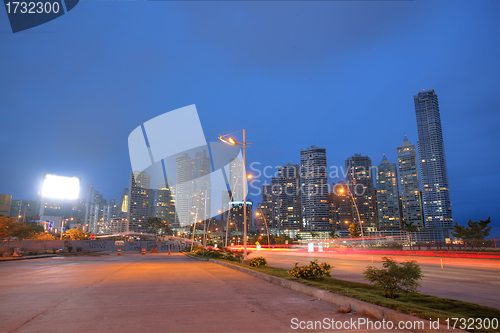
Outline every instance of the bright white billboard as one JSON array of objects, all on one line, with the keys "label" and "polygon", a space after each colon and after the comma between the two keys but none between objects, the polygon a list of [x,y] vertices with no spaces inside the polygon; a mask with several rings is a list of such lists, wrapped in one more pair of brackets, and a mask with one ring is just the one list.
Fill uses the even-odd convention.
[{"label": "bright white billboard", "polygon": [[45,174],[42,189],[42,196],[45,198],[66,199],[71,200],[75,200],[79,198],[80,188],[80,178],[74,177],[68,177],[49,174]]}]

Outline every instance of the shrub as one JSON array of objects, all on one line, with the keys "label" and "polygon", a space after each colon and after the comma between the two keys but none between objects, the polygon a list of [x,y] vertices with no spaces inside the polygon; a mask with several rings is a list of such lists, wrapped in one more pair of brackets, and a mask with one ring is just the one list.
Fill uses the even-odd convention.
[{"label": "shrub", "polygon": [[53,253],[54,255],[56,253],[58,249],[57,248],[53,248],[51,249]]},{"label": "shrub", "polygon": [[71,246],[67,246],[67,248],[68,252],[72,252],[73,247]]},{"label": "shrub", "polygon": [[417,288],[421,285],[417,281],[423,278],[422,272],[420,267],[415,260],[408,261],[404,263],[399,264],[391,258],[383,257],[383,268],[378,269],[370,265],[364,272],[365,279],[385,290],[386,297],[394,299],[394,293],[404,293],[417,292]]},{"label": "shrub", "polygon": [[321,279],[325,277],[330,277],[331,273],[330,272],[332,268],[329,264],[325,263],[318,264],[317,260],[315,260],[310,262],[310,264],[306,266],[298,266],[298,263],[295,264],[293,269],[286,272],[291,275],[298,278],[314,280],[317,279]]},{"label": "shrub", "polygon": [[83,248],[81,247],[76,247],[76,251],[78,252],[82,252]]},{"label": "shrub", "polygon": [[263,257],[258,257],[251,259],[249,262],[250,266],[257,267],[263,265],[261,266],[267,265],[267,262],[265,258]]}]

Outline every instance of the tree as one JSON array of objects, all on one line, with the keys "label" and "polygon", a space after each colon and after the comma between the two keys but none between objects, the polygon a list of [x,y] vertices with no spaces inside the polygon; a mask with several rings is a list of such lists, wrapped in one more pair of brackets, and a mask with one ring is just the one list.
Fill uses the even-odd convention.
[{"label": "tree", "polygon": [[47,248],[47,245],[48,241],[55,240],[55,236],[46,232],[39,232],[34,235],[34,239],[38,242],[42,243],[46,252]]},{"label": "tree", "polygon": [[66,238],[64,239],[75,240],[84,240],[89,239],[90,233],[85,231],[81,228],[76,228],[74,229],[69,229],[62,235]]},{"label": "tree", "polygon": [[22,248],[22,241],[26,239],[32,238],[35,234],[44,231],[43,227],[39,225],[35,222],[27,222],[21,221],[19,222],[14,222],[13,233],[12,235],[17,238],[18,241],[19,239],[20,246],[18,247]]},{"label": "tree", "polygon": [[0,238],[1,238],[7,241],[8,245],[7,250],[7,252],[9,252],[10,246],[10,241],[13,236],[14,228],[14,223],[12,219],[8,217],[0,216]]},{"label": "tree", "polygon": [[458,225],[458,222],[456,222],[451,233],[453,237],[465,240],[463,241],[471,240],[473,245],[475,244],[478,245],[483,244],[485,237],[489,236],[492,227],[487,227],[491,223],[491,219],[489,216],[486,221],[481,220],[479,221],[472,222],[470,218],[468,221],[468,226],[466,227]]},{"label": "tree", "polygon": [[332,230],[329,234],[330,237],[335,239],[340,238],[339,234],[336,232],[338,231]]},{"label": "tree", "polygon": [[408,235],[408,242],[410,247],[410,251],[412,249],[411,238],[411,233],[414,233],[419,231],[419,229],[417,226],[413,225],[413,222],[407,222],[403,220],[402,223],[402,228],[401,230],[406,232]]},{"label": "tree", "polygon": [[155,234],[155,240],[157,244],[161,241],[162,235],[167,235],[172,236],[173,232],[170,226],[166,220],[163,220],[158,217],[151,217],[146,221],[146,225],[147,229]]},{"label": "tree", "polygon": [[355,223],[351,223],[348,228],[349,234],[351,238],[359,238],[361,235],[358,225]]},{"label": "tree", "polygon": [[386,296],[393,299],[395,293],[401,292],[406,293],[417,292],[418,287],[420,287],[418,281],[424,277],[419,266],[415,260],[408,261],[404,263],[399,264],[391,258],[383,257],[383,268],[379,269],[372,266],[367,267],[364,273],[365,279],[384,289]]}]

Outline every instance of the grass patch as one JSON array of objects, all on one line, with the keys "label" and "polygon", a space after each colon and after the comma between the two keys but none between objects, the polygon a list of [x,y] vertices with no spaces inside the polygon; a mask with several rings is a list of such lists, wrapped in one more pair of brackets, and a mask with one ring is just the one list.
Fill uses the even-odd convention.
[{"label": "grass patch", "polygon": [[[500,318],[500,310],[495,308],[489,307],[467,302],[428,295],[415,293],[409,294],[399,294],[395,299],[385,298],[385,293],[382,289],[367,283],[362,283],[332,278],[325,278],[321,280],[310,280],[300,279],[293,277],[288,274],[286,269],[266,266],[252,267],[239,263],[223,260],[218,260],[289,280],[297,282],[310,286],[370,303],[392,309],[405,314],[416,314],[418,317],[426,320],[439,318],[442,324],[448,318]],[[497,332],[497,330],[483,330],[480,332]],[[197,255],[189,254],[200,258],[213,259]],[[335,269],[333,269],[331,274],[335,275]]]}]

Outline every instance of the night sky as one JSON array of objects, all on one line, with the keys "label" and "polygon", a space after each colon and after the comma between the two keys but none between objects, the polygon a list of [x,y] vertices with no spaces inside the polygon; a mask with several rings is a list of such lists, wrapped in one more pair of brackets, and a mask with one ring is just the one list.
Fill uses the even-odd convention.
[{"label": "night sky", "polygon": [[491,236],[500,236],[500,207],[497,196],[499,184],[500,102],[500,2],[495,0],[473,1],[416,1],[250,2],[82,1],[68,14],[36,28],[13,34],[5,11],[0,7],[0,69],[1,171],[0,194],[13,194],[13,199],[34,199],[41,186],[43,172],[82,177],[85,184],[90,183],[108,198],[119,198],[131,171],[127,142],[130,132],[145,121],[171,110],[193,104],[197,107],[207,141],[217,141],[217,136],[245,128],[252,147],[247,151],[248,163],[260,161],[261,167],[300,163],[300,150],[313,145],[326,148],[328,166],[343,166],[346,158],[356,153],[369,156],[374,164],[380,164],[384,151],[391,162],[397,162],[396,149],[406,135],[415,146],[418,140],[413,96],[423,89],[435,89],[439,99],[454,219],[462,224],[491,216],[494,228]]}]

